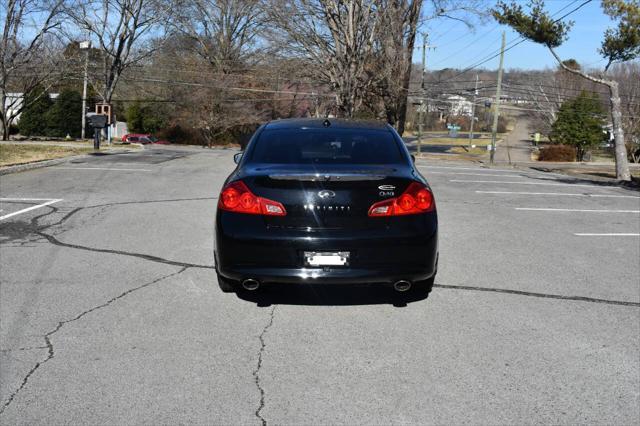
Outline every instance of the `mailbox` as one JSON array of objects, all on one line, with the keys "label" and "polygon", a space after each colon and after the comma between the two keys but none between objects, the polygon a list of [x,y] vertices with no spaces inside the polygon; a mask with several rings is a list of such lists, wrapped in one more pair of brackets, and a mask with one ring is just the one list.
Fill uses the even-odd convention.
[{"label": "mailbox", "polygon": [[89,126],[95,129],[98,128],[102,128],[106,127],[107,123],[107,116],[105,115],[93,113],[89,113],[86,117],[87,117],[87,121]]}]

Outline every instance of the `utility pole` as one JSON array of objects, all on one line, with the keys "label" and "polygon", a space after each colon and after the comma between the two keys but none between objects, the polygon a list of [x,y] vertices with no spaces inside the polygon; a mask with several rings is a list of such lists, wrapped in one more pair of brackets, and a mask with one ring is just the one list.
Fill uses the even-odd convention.
[{"label": "utility pole", "polygon": [[496,148],[496,137],[498,122],[500,102],[504,58],[505,42],[505,33],[503,30],[502,38],[500,58],[497,84],[494,114],[493,121],[492,132],[492,136],[490,158],[490,163],[494,165],[494,160]]},{"label": "utility pole", "polygon": [[79,46],[81,50],[85,50],[84,76],[83,86],[82,103],[81,134],[81,139],[84,140],[85,138],[86,116],[87,85],[88,79],[88,70],[89,54],[91,46],[91,41],[84,41],[86,42],[81,42]]},{"label": "utility pole", "polygon": [[273,93],[272,108],[271,116],[272,120],[276,119],[277,112],[276,109],[276,103],[278,98],[280,87],[280,72],[278,71],[276,75],[276,81],[275,92]]},{"label": "utility pole", "polygon": [[472,145],[473,139],[473,131],[475,119],[475,112],[476,98],[478,94],[478,74],[476,74],[476,78],[475,87],[472,106],[471,118],[469,134],[469,148],[470,150]]},{"label": "utility pole", "polygon": [[320,117],[319,110],[319,101],[318,94],[314,91],[312,91],[312,96],[314,107],[314,115],[317,119],[318,118]]},{"label": "utility pole", "polygon": [[428,34],[423,33],[422,56],[422,67],[421,86],[422,98],[420,101],[419,111],[419,116],[417,146],[417,155],[419,156],[421,153],[421,142],[423,130],[423,114],[426,107],[424,100],[425,96],[425,86],[426,64],[426,50],[429,48],[435,48],[435,46],[427,45]]}]

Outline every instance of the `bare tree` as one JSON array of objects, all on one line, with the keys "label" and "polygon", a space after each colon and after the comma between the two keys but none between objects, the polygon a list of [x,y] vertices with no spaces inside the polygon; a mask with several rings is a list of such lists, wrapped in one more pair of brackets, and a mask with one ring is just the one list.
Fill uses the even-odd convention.
[{"label": "bare tree", "polygon": [[[27,96],[35,87],[42,86],[48,87],[46,83],[58,69],[55,63],[55,54],[50,51],[52,41],[49,36],[60,27],[65,0],[5,0],[0,8],[3,21],[3,25],[0,37],[0,132],[3,140],[7,140],[9,136],[9,128],[21,111],[28,106],[26,102]],[[22,95],[9,95],[13,91]]]},{"label": "bare tree", "polygon": [[372,78],[366,71],[366,65],[371,56],[376,32],[381,30],[380,25],[379,0],[274,0],[268,11],[271,23],[285,34],[287,50],[296,54],[307,61],[312,76],[322,83],[328,84],[335,92],[335,98],[339,114],[346,117],[352,117],[359,107],[364,93],[371,86]]},{"label": "bare tree", "polygon": [[260,50],[258,46],[261,27],[263,23],[263,9],[259,0],[188,0],[178,4],[169,21],[171,32],[170,38],[177,38],[182,40],[185,49],[181,56],[191,55],[195,66],[205,70],[197,79],[199,84],[203,84],[203,88],[196,93],[185,94],[182,98],[184,102],[197,104],[198,108],[184,109],[181,113],[181,121],[197,129],[202,139],[210,145],[223,138],[246,127],[250,127],[267,117],[267,108],[259,109],[264,100],[255,98],[257,94],[262,95],[271,88],[268,82],[256,81],[247,70],[258,63]]},{"label": "bare tree", "polygon": [[385,30],[377,32],[375,55],[369,69],[375,82],[373,89],[382,101],[387,122],[397,126],[398,132],[402,135],[405,126],[408,94],[414,45],[423,2],[419,0],[383,0],[381,10],[381,26]]},{"label": "bare tree", "polygon": [[193,49],[218,72],[227,73],[233,72],[245,64],[257,39],[262,22],[262,9],[259,0],[195,0],[183,2],[181,7],[171,20],[173,29],[194,41]]},{"label": "bare tree", "polygon": [[68,12],[73,21],[79,28],[81,32],[89,34],[92,41],[97,42],[96,47],[102,51],[102,76],[99,82],[95,85],[103,101],[109,103],[124,71],[148,59],[155,51],[161,47],[161,43],[152,43],[151,39],[155,35],[153,31],[160,28],[160,23],[166,21],[167,11],[171,5],[155,0],[87,0],[79,3]]},{"label": "bare tree", "polygon": [[381,24],[382,30],[377,32],[374,63],[371,68],[376,83],[374,87],[383,102],[385,114],[388,122],[395,125],[401,135],[404,131],[408,104],[407,104],[412,72],[412,61],[417,34],[419,27],[435,26],[435,22],[442,22],[448,20],[454,20],[462,22],[471,30],[473,20],[482,14],[481,6],[485,4],[483,0],[380,0]]}]

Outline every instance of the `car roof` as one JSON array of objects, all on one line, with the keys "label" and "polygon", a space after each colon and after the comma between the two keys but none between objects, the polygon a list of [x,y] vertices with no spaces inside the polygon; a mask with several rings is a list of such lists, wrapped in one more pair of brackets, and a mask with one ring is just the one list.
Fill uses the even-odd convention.
[{"label": "car roof", "polygon": [[271,121],[266,124],[265,129],[273,130],[274,129],[292,129],[315,128],[350,129],[383,130],[388,130],[388,124],[382,121],[364,120],[353,120],[333,118],[294,118],[292,119],[284,119]]}]

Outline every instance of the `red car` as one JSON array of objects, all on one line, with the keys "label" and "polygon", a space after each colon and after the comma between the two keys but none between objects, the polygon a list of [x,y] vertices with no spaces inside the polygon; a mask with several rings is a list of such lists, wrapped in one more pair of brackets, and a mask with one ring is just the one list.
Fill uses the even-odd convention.
[{"label": "red car", "polygon": [[170,142],[163,140],[158,139],[152,135],[148,134],[127,134],[122,137],[122,141],[126,143],[130,143],[153,144],[170,144]]}]

